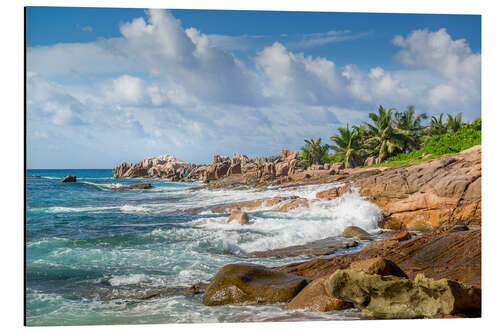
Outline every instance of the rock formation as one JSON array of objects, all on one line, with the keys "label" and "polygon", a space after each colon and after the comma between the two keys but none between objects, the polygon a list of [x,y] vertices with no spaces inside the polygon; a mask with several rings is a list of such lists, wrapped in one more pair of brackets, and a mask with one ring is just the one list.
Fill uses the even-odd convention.
[{"label": "rock formation", "polygon": [[170,155],[163,155],[165,156],[147,158],[135,164],[128,164],[124,162],[112,170],[115,178],[153,177],[160,178],[165,178],[173,181],[177,181],[189,175],[196,167],[195,165],[178,159]]},{"label": "rock formation", "polygon": [[407,278],[390,275],[383,276],[350,269],[337,271],[329,277],[325,284],[326,290],[328,295],[351,302],[361,309],[364,317],[379,319],[432,318],[457,314],[463,314],[473,316],[480,316],[481,304],[481,289],[447,279],[434,280],[426,277],[422,274],[418,274],[413,281]]},{"label": "rock formation", "polygon": [[67,176],[60,181],[64,183],[69,182],[75,182],[77,181],[77,177],[74,175],[69,175]]},{"label": "rock formation", "polygon": [[203,304],[212,306],[216,305],[235,304],[253,303],[262,304],[267,303],[288,302],[301,290],[308,284],[309,280],[305,278],[272,270],[260,265],[246,264],[230,264],[223,267],[212,280],[206,288],[203,298]]}]

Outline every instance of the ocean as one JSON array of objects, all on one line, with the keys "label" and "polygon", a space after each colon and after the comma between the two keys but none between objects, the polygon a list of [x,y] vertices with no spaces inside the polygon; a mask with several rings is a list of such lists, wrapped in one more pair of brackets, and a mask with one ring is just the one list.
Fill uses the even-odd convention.
[{"label": "ocean", "polygon": [[[207,307],[202,304],[202,295],[168,295],[147,299],[137,299],[141,295],[171,287],[188,287],[196,283],[207,283],[226,264],[238,262],[251,262],[271,267],[311,259],[306,257],[281,258],[241,258],[240,254],[301,244],[329,237],[339,237],[346,226],[354,225],[371,232],[377,231],[381,213],[378,207],[353,192],[332,201],[310,201],[311,207],[307,209],[301,208],[287,212],[277,212],[268,207],[249,213],[250,224],[225,223],[228,214],[213,214],[209,209],[221,204],[269,197],[294,195],[313,200],[317,192],[339,184],[307,185],[294,188],[270,186],[266,189],[228,190],[189,190],[203,183],[180,183],[159,179],[113,179],[111,170],[27,170],[27,175],[40,175],[42,178],[26,178],[26,322],[28,326],[69,325],[236,322],[323,320],[361,319],[359,311],[354,309],[321,313],[302,310],[287,310],[286,304]],[[152,183],[153,189],[114,191],[110,188],[138,183]],[[77,175],[77,183],[61,183],[61,179],[68,174]],[[357,247],[340,251],[335,255],[359,250],[367,243],[362,241]]]}]

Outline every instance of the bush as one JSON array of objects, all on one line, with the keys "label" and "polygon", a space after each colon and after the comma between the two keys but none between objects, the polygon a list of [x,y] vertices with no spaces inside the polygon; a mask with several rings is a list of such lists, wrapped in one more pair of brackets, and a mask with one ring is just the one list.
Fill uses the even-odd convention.
[{"label": "bush", "polygon": [[435,157],[437,157],[448,154],[454,154],[469,148],[473,146],[481,144],[481,124],[480,119],[470,123],[464,124],[464,127],[459,130],[454,134],[448,133],[434,136],[424,143],[424,147],[416,151],[405,154],[399,154],[388,159],[389,162],[400,161],[406,161],[415,159],[423,155],[431,154]]}]

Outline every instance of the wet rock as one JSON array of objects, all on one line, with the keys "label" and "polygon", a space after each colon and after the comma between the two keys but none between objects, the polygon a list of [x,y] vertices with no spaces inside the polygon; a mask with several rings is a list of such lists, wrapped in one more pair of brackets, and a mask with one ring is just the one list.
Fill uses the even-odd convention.
[{"label": "wet rock", "polygon": [[345,184],[345,185],[327,190],[318,192],[315,197],[319,199],[331,200],[339,197],[346,193],[350,192],[352,191],[351,184]]},{"label": "wet rock", "polygon": [[41,178],[41,176],[39,175],[26,175],[26,178]]},{"label": "wet rock", "polygon": [[268,258],[272,257],[277,258],[282,258],[300,256],[316,256],[329,255],[334,253],[341,249],[345,249],[357,246],[359,242],[342,240],[337,238],[328,238],[311,242],[301,245],[293,246],[282,248],[263,251],[256,251],[240,255],[241,257],[252,258]]},{"label": "wet rock", "polygon": [[363,316],[367,318],[384,319],[421,318],[432,318],[458,314],[464,314],[472,316],[477,316],[481,309],[481,289],[454,281],[446,279],[435,280],[426,277],[422,274],[418,274],[413,281],[406,278],[389,275],[383,276],[349,269],[337,271],[329,277],[325,285],[328,295],[349,301],[362,310]]},{"label": "wet rock", "polygon": [[77,181],[77,177],[74,175],[69,175],[67,176],[60,181],[64,183],[69,182],[75,182]]},{"label": "wet rock", "polygon": [[310,311],[327,312],[334,310],[341,310],[353,307],[353,303],[335,298],[327,294],[325,287],[326,278],[319,278],[310,283],[295,296],[288,304],[288,309],[292,310],[297,309],[306,309]]},{"label": "wet rock", "polygon": [[249,219],[247,213],[243,211],[233,211],[229,217],[228,216],[227,222],[231,222],[231,221],[235,220],[239,222],[239,224],[244,225],[249,223]]},{"label": "wet rock", "polygon": [[393,240],[400,241],[405,241],[411,239],[412,236],[411,235],[408,231],[401,231],[403,232],[396,233],[392,238]]},{"label": "wet rock", "polygon": [[427,276],[436,279],[446,278],[481,287],[481,229],[460,232],[448,233],[429,233],[413,237],[410,241],[396,242],[389,246],[380,248],[367,249],[354,253],[335,256],[329,259],[317,259],[285,265],[274,269],[288,273],[307,277],[315,279],[321,277],[329,276],[337,270],[349,268],[350,264],[356,261],[380,257],[393,261],[412,279],[419,273],[423,273]]},{"label": "wet rock", "polygon": [[347,238],[355,238],[361,240],[373,240],[369,233],[366,232],[366,231],[361,228],[354,226],[348,226],[343,232],[341,236]]},{"label": "wet rock", "polygon": [[123,186],[111,188],[111,190],[120,190],[139,189],[150,189],[154,187],[149,183],[144,183],[146,184],[134,184],[127,186]]},{"label": "wet rock", "polygon": [[348,267],[351,269],[371,274],[377,274],[383,276],[390,275],[407,278],[409,277],[392,261],[384,258],[373,258],[354,262]]},{"label": "wet rock", "polygon": [[276,271],[259,265],[247,264],[230,264],[223,267],[212,280],[206,289],[203,298],[203,303],[210,306],[230,304],[259,303],[257,304],[284,302],[288,302],[300,292],[308,283],[309,279]]},{"label": "wet rock", "polygon": [[235,203],[228,204],[217,207],[211,210],[213,214],[214,213],[229,213],[235,210],[241,210],[250,211],[259,209],[264,207],[268,207],[275,206],[282,202],[294,200],[299,198],[296,196],[290,196],[288,197],[277,197],[260,199]]}]

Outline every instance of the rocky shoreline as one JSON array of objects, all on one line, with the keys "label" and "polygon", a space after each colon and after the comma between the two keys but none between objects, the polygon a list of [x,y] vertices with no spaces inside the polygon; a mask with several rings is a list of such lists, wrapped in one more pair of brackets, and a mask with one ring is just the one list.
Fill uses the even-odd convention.
[{"label": "rocky shoreline", "polygon": [[[377,205],[382,211],[381,228],[393,230],[385,233],[386,238],[373,241],[358,252],[308,260],[279,267],[267,267],[245,264],[233,264],[223,267],[206,288],[203,298],[204,305],[210,305],[287,302],[289,309],[307,309],[311,311],[333,311],[353,307],[360,309],[364,318],[414,318],[479,317],[481,309],[481,146],[475,146],[458,154],[404,166],[388,168],[360,168],[344,169],[340,164],[305,166],[296,153],[284,149],[279,156],[250,159],[243,155],[234,154],[233,158],[216,156],[212,164],[199,166],[181,161],[167,155],[157,159],[147,159],[135,164],[123,164],[113,170],[115,177],[157,177],[177,181],[204,181],[203,188],[212,189],[278,186],[293,188],[301,185],[335,183],[339,186],[318,193],[312,201],[297,197],[275,197],[235,203],[213,208],[211,212],[232,214],[227,223],[234,219],[242,224],[249,223],[245,213],[265,206],[281,212],[300,208],[308,208],[313,201],[332,200],[354,191]],[[346,242],[331,241],[327,239],[288,248],[250,253],[244,257],[291,257],[305,254],[310,257],[335,254],[338,249],[359,245],[356,239],[373,240],[376,235],[355,234],[345,233]]]}]

